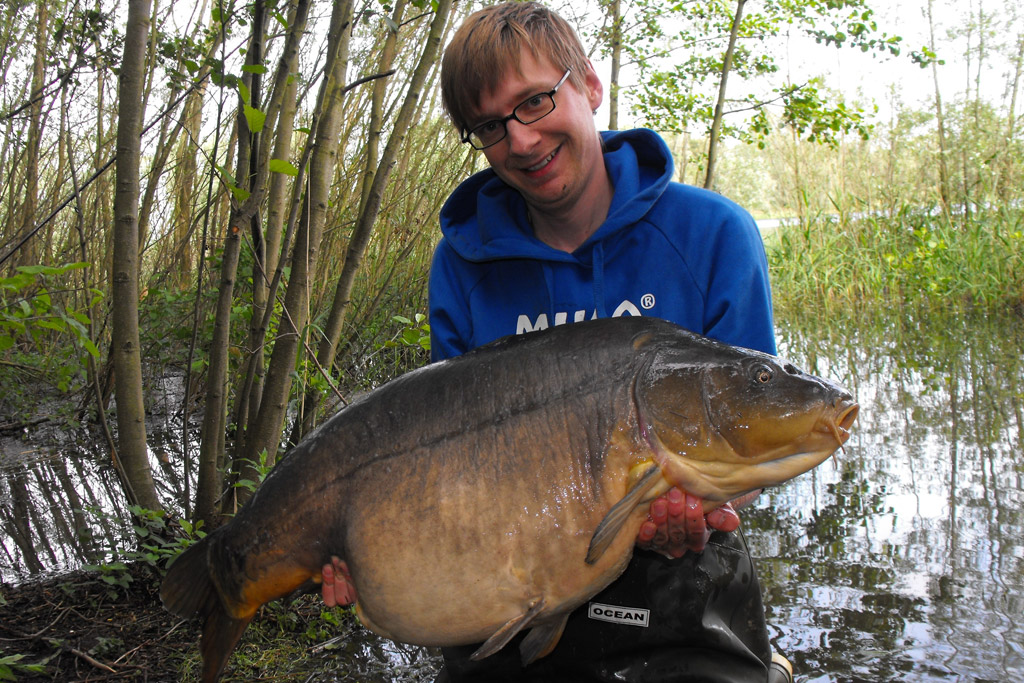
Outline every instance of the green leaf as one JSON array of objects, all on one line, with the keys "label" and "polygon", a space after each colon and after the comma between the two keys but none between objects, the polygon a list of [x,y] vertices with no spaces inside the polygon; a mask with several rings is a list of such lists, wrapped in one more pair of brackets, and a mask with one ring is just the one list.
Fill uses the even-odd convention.
[{"label": "green leaf", "polygon": [[100,351],[92,341],[84,337],[81,341],[83,346],[89,354],[95,358],[100,358]]},{"label": "green leaf", "polygon": [[232,185],[229,189],[234,197],[239,201],[244,201],[249,198],[251,193],[247,190]]},{"label": "green leaf", "polygon": [[218,164],[217,169],[230,186],[235,186],[236,184],[234,177],[226,167]]},{"label": "green leaf", "polygon": [[244,114],[250,131],[254,133],[258,133],[262,131],[266,117],[265,113],[247,104],[246,103],[243,107]]},{"label": "green leaf", "polygon": [[267,67],[261,64],[255,64],[251,65],[246,65],[242,67],[242,71],[248,73],[260,74],[264,74],[268,72]]},{"label": "green leaf", "polygon": [[294,177],[298,175],[298,168],[289,162],[281,159],[270,159],[268,166],[270,171],[273,172],[280,173]]},{"label": "green leaf", "polygon": [[53,330],[59,332],[66,331],[67,325],[62,321],[50,319],[48,320],[40,320],[36,322],[36,326],[45,329]]}]

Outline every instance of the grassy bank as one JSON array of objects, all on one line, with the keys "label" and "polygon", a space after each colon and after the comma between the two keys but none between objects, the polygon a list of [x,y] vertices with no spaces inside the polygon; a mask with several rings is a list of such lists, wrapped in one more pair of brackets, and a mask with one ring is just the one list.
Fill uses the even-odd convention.
[{"label": "grassy bank", "polygon": [[774,229],[765,239],[777,312],[781,315],[814,307],[820,310],[859,305],[896,306],[922,303],[929,300],[989,308],[1024,307],[1024,214],[1019,210],[994,211],[965,218],[936,215],[905,209],[892,215],[840,220],[828,216]]}]

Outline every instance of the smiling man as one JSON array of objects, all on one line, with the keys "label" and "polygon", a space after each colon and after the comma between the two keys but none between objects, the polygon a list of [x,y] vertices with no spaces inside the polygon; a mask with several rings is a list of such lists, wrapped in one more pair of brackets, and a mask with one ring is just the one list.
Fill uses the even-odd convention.
[{"label": "smiling man", "polygon": [[[429,291],[433,360],[456,356],[503,336],[598,317],[645,315],[663,318],[727,343],[775,353],[767,263],[758,230],[747,212],[719,195],[672,181],[673,161],[665,142],[650,130],[598,133],[593,116],[603,97],[603,87],[574,31],[562,18],[537,3],[512,3],[490,6],[470,16],[454,35],[441,63],[444,105],[463,140],[486,156],[490,168],[464,181],[447,201],[440,214],[442,234],[431,269]],[[727,505],[703,517],[699,499],[675,489],[651,504],[650,519],[641,530],[632,562],[617,581],[572,615],[553,653],[523,668],[518,661],[518,640],[479,662],[468,658],[477,646],[443,649],[445,667],[437,681],[735,681],[769,681],[771,657],[758,581],[734,510]],[[324,568],[324,598],[330,604],[349,602],[356,597],[340,563]]]}]

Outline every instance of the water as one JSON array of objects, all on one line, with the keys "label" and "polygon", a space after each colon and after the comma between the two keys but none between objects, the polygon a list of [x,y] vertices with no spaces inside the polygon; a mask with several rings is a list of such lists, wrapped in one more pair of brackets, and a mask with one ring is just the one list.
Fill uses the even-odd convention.
[{"label": "water", "polygon": [[963,317],[933,314],[897,319],[849,322],[824,330],[819,321],[783,327],[779,351],[807,369],[841,381],[854,390],[862,406],[857,425],[835,468],[827,464],[763,496],[756,510],[744,516],[763,581],[775,645],[796,663],[802,681],[1024,681],[1024,627],[1018,617],[1024,604],[1023,464],[1019,457],[1024,436],[1024,323],[1018,318]]},{"label": "water", "polygon": [[[902,314],[882,317],[779,322],[780,352],[799,366],[847,385],[857,396],[862,408],[852,437],[837,460],[763,495],[742,515],[764,588],[773,645],[794,663],[798,682],[952,681],[967,682],[1024,680],[1024,569],[1024,399],[1024,322],[1017,316]],[[128,532],[112,521],[125,516],[118,485],[107,464],[106,450],[83,434],[69,438],[80,445],[45,449],[11,437],[0,443],[0,579],[11,584],[109,558],[110,547],[130,548]],[[427,680],[435,662],[418,649],[394,645],[370,636],[343,646],[361,666],[391,673],[393,680]],[[152,416],[153,461],[165,500],[179,499],[183,490],[179,432],[172,421],[172,408],[156,406]],[[326,671],[317,680],[343,680]],[[334,662],[337,651],[323,656]]]}]

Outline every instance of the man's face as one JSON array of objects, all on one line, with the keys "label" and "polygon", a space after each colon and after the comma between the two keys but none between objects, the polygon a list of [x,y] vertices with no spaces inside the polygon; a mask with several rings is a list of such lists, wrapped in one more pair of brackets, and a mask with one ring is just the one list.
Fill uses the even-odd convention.
[{"label": "man's face", "polygon": [[[585,93],[578,90],[568,79],[554,96],[555,109],[545,117],[527,126],[514,119],[507,122],[507,137],[482,152],[499,177],[522,194],[532,209],[544,212],[570,211],[577,202],[589,200],[605,173],[599,138],[596,131],[592,112],[600,103],[602,95],[601,83],[591,67],[587,69]],[[516,106],[533,95],[550,91],[566,71],[543,58],[538,60],[530,52],[523,52],[519,71],[509,66],[495,91],[483,92],[478,103],[476,119],[469,122],[471,126],[509,115]]]}]

